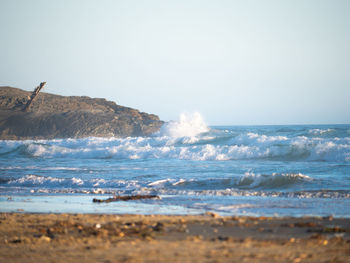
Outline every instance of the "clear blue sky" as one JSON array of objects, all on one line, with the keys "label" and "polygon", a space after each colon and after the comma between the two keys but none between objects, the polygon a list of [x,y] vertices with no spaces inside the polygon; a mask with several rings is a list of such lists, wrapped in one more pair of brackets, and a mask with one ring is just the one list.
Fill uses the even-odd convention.
[{"label": "clear blue sky", "polygon": [[0,0],[0,84],[31,90],[41,81],[47,81],[46,92],[64,95],[85,95],[93,97],[103,97],[121,104],[159,115],[164,120],[175,120],[182,111],[199,111],[210,125],[229,124],[289,124],[350,123],[350,0],[274,0],[211,1],[199,0],[154,1],[80,0]]}]

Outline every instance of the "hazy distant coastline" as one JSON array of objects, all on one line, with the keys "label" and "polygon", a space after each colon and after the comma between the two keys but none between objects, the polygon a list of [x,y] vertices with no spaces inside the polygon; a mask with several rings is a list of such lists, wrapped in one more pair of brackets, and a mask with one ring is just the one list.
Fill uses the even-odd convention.
[{"label": "hazy distant coastline", "polygon": [[4,140],[9,139],[15,140],[32,139],[78,138],[91,137],[110,137],[147,136],[158,131],[164,122],[160,120],[158,116],[138,111],[138,110],[118,105],[114,102],[99,98],[92,98],[84,96],[62,96],[41,92],[38,95],[28,111],[22,111],[31,93],[20,89],[9,87],[0,87],[0,139]]}]

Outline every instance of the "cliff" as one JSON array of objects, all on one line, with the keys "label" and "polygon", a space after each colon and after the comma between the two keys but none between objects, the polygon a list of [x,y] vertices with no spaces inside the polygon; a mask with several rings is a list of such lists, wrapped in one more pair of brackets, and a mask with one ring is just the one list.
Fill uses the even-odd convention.
[{"label": "cliff", "polygon": [[46,139],[63,138],[102,137],[108,137],[147,136],[158,131],[163,123],[156,115],[144,113],[134,109],[118,105],[114,102],[99,98],[92,98],[84,96],[62,96],[41,92],[37,96],[27,111],[22,111],[29,99],[32,92],[10,87],[0,87],[0,139]]}]

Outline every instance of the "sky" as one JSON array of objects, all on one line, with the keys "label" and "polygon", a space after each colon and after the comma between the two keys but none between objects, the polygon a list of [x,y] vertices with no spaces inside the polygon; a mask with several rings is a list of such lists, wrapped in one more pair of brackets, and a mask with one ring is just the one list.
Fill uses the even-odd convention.
[{"label": "sky", "polygon": [[56,94],[97,97],[114,101],[118,104],[135,108],[145,112],[157,114],[163,121],[176,120],[182,112],[200,112],[209,125],[310,124],[350,124],[350,1],[346,0],[214,0],[178,0],[174,1],[160,0],[59,0],[0,0],[0,86],[11,86],[32,91],[42,80],[47,82],[43,91]]}]

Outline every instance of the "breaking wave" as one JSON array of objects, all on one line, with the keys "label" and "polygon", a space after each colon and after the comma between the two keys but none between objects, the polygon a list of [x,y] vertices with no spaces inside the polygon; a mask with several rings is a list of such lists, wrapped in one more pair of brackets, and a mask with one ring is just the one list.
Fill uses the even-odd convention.
[{"label": "breaking wave", "polygon": [[310,182],[313,180],[308,176],[304,175],[300,173],[294,174],[292,173],[288,174],[271,173],[273,174],[255,174],[251,172],[246,172],[243,176],[239,177],[227,178],[211,178],[203,180],[199,180],[191,179],[187,180],[183,179],[170,179],[172,178],[163,179],[152,182],[146,186],[154,188],[181,189],[179,188],[188,189],[224,189],[228,188],[243,189],[268,189],[281,188],[285,189],[289,187],[297,184]]},{"label": "breaking wave", "polygon": [[19,178],[8,178],[0,183],[1,184],[8,187],[28,187],[32,189],[37,188],[52,188],[50,189],[59,188],[79,188],[88,189],[99,188],[122,189],[135,189],[140,187],[139,182],[134,180],[116,180],[118,179],[107,180],[100,178],[96,178],[84,179],[77,177],[65,178],[61,178],[48,176],[44,176],[32,174],[28,174]]},{"label": "breaking wave", "polygon": [[312,183],[313,179],[308,176],[301,174],[262,174],[246,173],[240,177],[219,179],[215,178],[203,180],[189,179],[174,179],[168,178],[150,182],[134,180],[111,180],[97,178],[83,179],[74,177],[72,178],[60,178],[30,174],[16,179],[12,178],[0,182],[0,192],[5,189],[10,189],[14,187],[33,193],[51,193],[110,194],[114,195],[137,194],[144,194],[196,196],[231,196],[262,197],[304,198],[350,198],[350,190],[330,190],[324,189],[294,190],[288,191],[288,188],[298,185]]},{"label": "breaking wave", "polygon": [[313,179],[309,177],[300,173],[294,174],[284,174],[272,173],[271,175],[265,174],[258,174],[246,172],[244,176],[240,178],[239,185],[240,187],[253,188],[267,188],[269,189],[274,188],[278,188],[282,187],[284,188],[298,183],[309,182]]},{"label": "breaking wave", "polygon": [[312,182],[311,178],[300,173],[296,174],[282,174],[274,173],[269,175],[267,174],[256,174],[249,172],[240,177],[224,178],[190,179],[176,179],[170,178],[162,179],[150,182],[144,181],[111,179],[93,178],[83,179],[78,177],[62,178],[30,174],[17,178],[3,178],[0,184],[6,184],[9,186],[16,186],[35,187],[39,186],[52,187],[80,187],[91,188],[95,187],[110,188],[140,188],[144,187],[156,189],[166,188],[171,189],[223,189],[227,188],[254,189],[262,188],[267,189],[286,187],[305,182]]},{"label": "breaking wave", "polygon": [[138,159],[172,159],[204,161],[207,160],[215,160],[219,161],[230,160],[258,159],[296,161],[300,160],[307,161],[350,161],[350,138],[336,138],[332,139],[310,138],[303,136],[291,138],[284,136],[271,136],[248,133],[235,136],[227,137],[213,136],[211,137],[207,135],[203,136],[174,138],[165,136],[160,137],[136,138],[127,138],[123,139],[113,138],[100,138],[48,140],[38,142],[34,141],[15,142],[0,141],[0,155],[14,158],[20,156],[25,157],[48,158],[68,158],[87,159],[91,158]]},{"label": "breaking wave", "polygon": [[[182,114],[178,121],[172,121],[165,124],[158,133],[148,137],[106,138],[66,139],[27,141],[0,141],[0,156],[12,158],[19,157],[49,158],[106,159],[172,159],[201,161],[250,160],[254,159],[288,161],[331,161],[350,162],[350,138],[347,131],[338,132],[336,128],[316,129],[305,128],[299,132],[296,128],[280,129],[272,134],[267,130],[260,130],[255,127],[250,130],[234,127],[209,129],[199,113],[193,114]],[[322,134],[333,134],[323,138]]]},{"label": "breaking wave", "polygon": [[335,129],[327,128],[329,129],[310,129],[309,132],[310,134],[317,135],[321,135],[329,133],[335,132]]},{"label": "breaking wave", "polygon": [[99,194],[118,195],[151,194],[168,196],[208,196],[223,197],[227,196],[236,197],[260,197],[283,198],[299,198],[297,199],[305,198],[309,199],[316,198],[339,199],[350,199],[350,191],[345,190],[341,190],[333,191],[335,190],[299,191],[292,191],[288,192],[276,191],[271,191],[255,190],[257,191],[235,189],[211,190],[187,190],[167,189],[163,188],[158,190],[144,188],[140,190],[133,190],[101,188],[95,188],[89,189],[83,188],[79,189],[75,188],[52,189],[44,188],[35,188],[30,190],[30,193],[60,194]]}]

